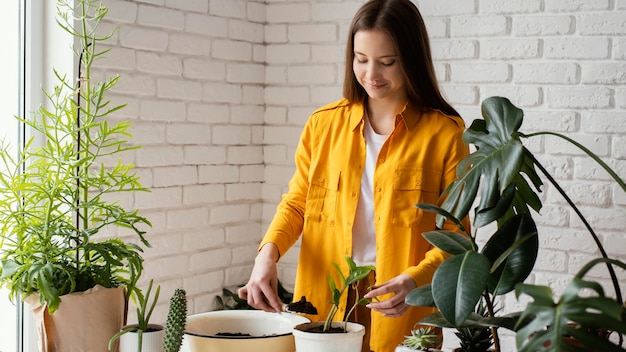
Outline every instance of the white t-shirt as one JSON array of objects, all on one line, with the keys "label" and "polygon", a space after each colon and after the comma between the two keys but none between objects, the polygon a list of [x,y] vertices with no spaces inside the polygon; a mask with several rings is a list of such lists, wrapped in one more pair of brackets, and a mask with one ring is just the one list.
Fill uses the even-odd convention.
[{"label": "white t-shirt", "polygon": [[352,258],[357,265],[374,265],[376,260],[376,237],[373,219],[374,218],[373,181],[376,164],[380,150],[387,139],[389,135],[379,135],[373,129],[368,118],[365,118],[364,132],[364,136],[366,147],[366,156],[364,169],[361,182],[360,195],[355,216],[353,231],[353,247]]}]

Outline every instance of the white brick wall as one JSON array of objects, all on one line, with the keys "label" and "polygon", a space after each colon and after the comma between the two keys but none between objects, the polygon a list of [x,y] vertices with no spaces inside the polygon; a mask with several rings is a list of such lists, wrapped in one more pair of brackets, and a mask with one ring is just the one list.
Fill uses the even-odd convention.
[{"label": "white brick wall", "polygon": [[[98,62],[99,75],[120,73],[122,77],[112,100],[130,104],[115,117],[134,120],[134,142],[143,145],[132,157],[144,182],[153,192],[135,195],[135,204],[155,223],[149,234],[156,248],[146,251],[146,281],[151,277],[168,289],[181,285],[189,291],[191,313],[213,309],[213,297],[224,287],[243,283],[249,274],[256,246],[293,171],[293,154],[301,127],[315,107],[341,97],[345,35],[353,13],[365,0],[184,0],[134,1],[106,0],[111,9],[106,29],[118,24],[120,30],[107,43],[114,49],[107,60]],[[551,130],[563,132],[581,141],[608,161],[622,178],[626,178],[626,1],[622,0],[469,0],[417,0],[430,32],[437,71],[445,93],[468,122],[478,117],[480,101],[491,95],[505,95],[527,112],[523,131]],[[626,197],[598,166],[561,141],[548,137],[529,140],[529,147],[564,184],[598,228],[611,252],[623,256]],[[536,282],[562,285],[583,261],[596,253],[582,226],[551,187],[547,187],[542,223],[542,259],[533,278]],[[298,247],[284,256],[279,267],[283,282],[292,286]],[[163,319],[166,293],[159,314]],[[506,300],[510,307],[515,305],[514,299]]]}]

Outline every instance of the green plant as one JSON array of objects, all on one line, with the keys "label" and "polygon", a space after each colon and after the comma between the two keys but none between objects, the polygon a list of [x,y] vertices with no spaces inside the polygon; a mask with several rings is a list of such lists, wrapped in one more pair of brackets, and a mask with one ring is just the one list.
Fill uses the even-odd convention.
[{"label": "green plant", "polygon": [[328,314],[324,324],[323,331],[328,331],[335,316],[338,311],[342,296],[347,289],[353,285],[354,285],[356,291],[355,296],[356,298],[354,303],[345,316],[344,323],[344,332],[347,324],[347,318],[354,310],[359,305],[367,304],[371,301],[365,298],[359,298],[360,296],[357,288],[355,284],[369,275],[371,271],[375,270],[375,267],[370,265],[362,266],[357,266],[350,256],[344,256],[349,268],[349,271],[347,276],[343,274],[338,264],[333,263],[333,265],[340,278],[340,286],[339,288],[330,274],[328,280],[333,299],[331,309]]},{"label": "green plant", "polygon": [[136,312],[138,323],[136,324],[127,326],[123,328],[115,335],[110,339],[108,348],[111,350],[114,342],[124,334],[133,332],[138,334],[138,342],[137,351],[140,352],[142,351],[143,332],[150,331],[149,325],[150,319],[159,297],[160,291],[160,284],[156,289],[153,298],[150,298],[153,285],[153,280],[150,280],[145,295],[143,293],[139,288],[135,287],[131,297],[135,299],[136,303]]},{"label": "green plant", "polygon": [[[437,212],[437,226],[441,226],[446,219],[455,222],[462,234],[435,230],[424,235],[429,242],[452,255],[437,268],[431,285],[419,287],[407,296],[407,304],[438,307],[439,312],[424,319],[422,323],[455,328],[471,326],[492,328],[495,351],[500,351],[497,328],[502,327],[522,332],[521,336],[529,338],[518,338],[518,348],[529,344],[534,346],[538,338],[552,341],[552,346],[561,346],[567,329],[556,326],[546,330],[549,319],[545,316],[555,312],[546,308],[554,304],[552,300],[546,301],[547,293],[540,295],[536,293],[542,289],[521,285],[533,270],[539,247],[538,232],[532,214],[540,211],[542,204],[538,194],[541,190],[542,182],[537,169],[563,197],[585,226],[596,244],[610,275],[615,294],[614,305],[599,305],[604,293],[590,300],[574,299],[571,291],[581,287],[597,288],[594,284],[582,282],[576,276],[573,282],[579,282],[566,292],[561,303],[569,302],[569,309],[620,315],[620,321],[603,322],[600,315],[573,315],[568,317],[575,326],[607,327],[621,334],[626,332],[626,327],[621,289],[614,270],[614,265],[623,266],[622,262],[610,259],[596,233],[574,203],[558,183],[528,149],[524,147],[522,140],[543,135],[555,136],[564,139],[579,148],[598,163],[626,193],[626,184],[609,166],[584,146],[568,137],[554,132],[540,132],[525,134],[519,132],[524,112],[504,97],[490,97],[482,103],[483,119],[475,120],[462,136],[466,142],[477,148],[457,166],[458,179],[445,190],[441,206],[418,204],[418,209]],[[518,286],[518,294],[525,292],[533,294],[538,304],[529,306],[526,312],[497,317],[493,309],[495,298],[512,291]],[[476,240],[476,230],[494,222],[497,226],[497,231],[490,236],[481,249]],[[489,318],[483,318],[472,313],[481,298],[485,302]],[[471,209],[474,216],[472,233],[463,227],[459,219],[467,217]],[[537,334],[528,331],[539,328],[540,323],[525,325],[535,317],[546,323]],[[578,337],[584,346],[592,349],[597,347],[584,337]],[[602,351],[625,351],[620,347],[612,344]],[[539,308],[544,302],[546,310]],[[561,319],[551,319],[560,324]]]},{"label": "green plant", "polygon": [[[472,326],[460,327],[455,331],[455,334],[459,340],[460,344],[460,351],[465,352],[487,352],[493,344],[493,339],[491,331],[488,327]],[[485,305],[480,301],[476,308],[476,314],[482,317],[487,316],[487,311]]]},{"label": "green plant", "polygon": [[175,289],[173,296],[170,298],[168,314],[166,320],[164,343],[164,352],[178,352],[181,348],[187,313],[187,302],[185,290],[179,289]]},{"label": "green plant", "polygon": [[[116,238],[96,240],[96,234],[115,226],[130,229],[145,246],[150,247],[140,227],[151,223],[135,211],[125,210],[115,198],[117,194],[144,190],[131,166],[118,161],[113,165],[106,165],[104,160],[112,160],[137,147],[127,145],[129,122],[109,123],[106,117],[124,106],[112,106],[104,95],[118,83],[119,75],[100,82],[92,81],[91,68],[94,61],[102,57],[108,50],[98,51],[99,43],[110,38],[112,34],[100,35],[100,25],[108,9],[94,0],[65,1],[59,0],[57,4],[59,25],[75,38],[80,80],[64,76],[55,71],[58,82],[53,91],[44,93],[47,100],[46,106],[41,106],[32,118],[17,118],[34,134],[14,158],[11,145],[0,144],[0,157],[4,171],[0,172],[0,282],[9,285],[11,298],[39,293],[41,304],[46,303],[49,313],[54,313],[60,304],[62,295],[86,290],[98,284],[107,287],[126,286],[129,295],[143,270],[142,249],[137,244]],[[39,139],[45,140],[41,146],[36,146]]]},{"label": "green plant", "polygon": [[577,273],[569,284],[560,298],[555,303],[552,290],[546,286],[521,284],[516,287],[516,295],[526,294],[534,299],[521,314],[518,324],[519,329],[516,336],[519,352],[531,352],[542,346],[549,345],[556,351],[575,350],[571,340],[557,337],[571,337],[583,345],[596,351],[625,351],[607,340],[609,332],[618,332],[620,336],[620,345],[622,336],[626,331],[624,307],[614,299],[606,296],[601,285],[596,282],[583,280],[584,275],[594,266],[601,263],[609,263],[626,270],[626,263],[617,260],[597,258],[588,263]]},{"label": "green plant", "polygon": [[427,351],[431,348],[434,348],[439,345],[442,341],[442,336],[434,332],[432,327],[419,327],[416,329],[411,329],[411,336],[405,336],[405,340],[403,341],[402,345],[416,350],[422,350]]}]

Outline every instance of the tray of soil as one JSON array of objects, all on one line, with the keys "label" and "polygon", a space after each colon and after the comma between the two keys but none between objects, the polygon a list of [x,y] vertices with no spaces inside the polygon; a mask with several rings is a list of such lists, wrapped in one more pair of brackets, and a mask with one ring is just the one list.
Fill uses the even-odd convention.
[{"label": "tray of soil", "polygon": [[297,314],[287,313],[273,313],[256,310],[221,310],[190,315],[187,319],[181,352],[239,352],[244,351],[267,352],[295,352],[295,344],[292,332],[294,326],[311,320]]}]

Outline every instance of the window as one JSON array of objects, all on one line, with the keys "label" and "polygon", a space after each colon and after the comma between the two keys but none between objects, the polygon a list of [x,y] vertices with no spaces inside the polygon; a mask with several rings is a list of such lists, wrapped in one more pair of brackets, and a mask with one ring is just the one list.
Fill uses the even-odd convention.
[{"label": "window", "polygon": [[[50,92],[56,82],[51,67],[62,73],[72,74],[73,70],[73,53],[71,49],[71,37],[56,25],[56,1],[46,0],[12,0],[10,1],[0,1],[0,46],[5,52],[3,63],[0,67],[0,130],[0,138],[18,148],[23,141],[24,130],[13,116],[29,117],[43,101],[42,87]],[[28,307],[24,307],[20,302],[11,303],[8,298],[8,290],[0,286],[0,352],[37,352],[36,331],[30,318]]]},{"label": "window", "polygon": [[[0,67],[0,77],[3,77],[3,81],[0,85],[0,132],[6,143],[17,146],[19,142],[18,124],[14,116],[21,114],[23,83],[22,45],[23,32],[22,27],[24,23],[22,16],[21,1],[3,1],[0,6],[0,30],[3,34],[0,38],[0,47],[8,53],[15,53],[15,55],[6,55],[3,63]],[[18,335],[18,307],[8,300],[8,289],[1,287],[0,292],[0,339],[0,351],[17,351]]]}]

